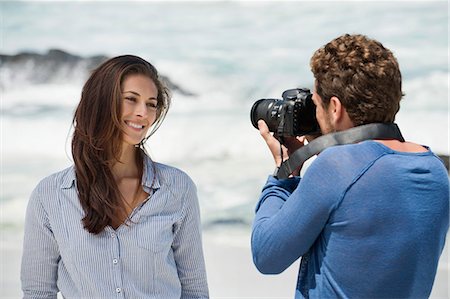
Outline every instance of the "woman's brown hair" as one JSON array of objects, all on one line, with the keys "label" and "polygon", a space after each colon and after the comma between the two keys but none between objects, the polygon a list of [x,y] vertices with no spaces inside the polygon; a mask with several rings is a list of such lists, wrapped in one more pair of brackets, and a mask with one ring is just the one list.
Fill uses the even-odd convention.
[{"label": "woman's brown hair", "polygon": [[[121,222],[126,207],[110,168],[113,164],[119,161],[122,147],[122,135],[121,112],[122,92],[121,87],[124,80],[128,75],[139,74],[149,77],[155,84],[158,90],[157,101],[157,117],[147,137],[144,141],[157,130],[164,118],[170,105],[170,98],[168,90],[160,80],[157,70],[150,63],[139,57],[131,55],[125,55],[112,58],[108,60],[95,69],[83,87],[81,99],[75,112],[73,122],[75,128],[72,143],[72,154],[74,160],[78,194],[85,216],[82,220],[85,229],[91,233],[96,234],[100,233],[106,226]],[[142,157],[138,154],[141,162],[138,166],[142,173]]]},{"label": "woman's brown hair", "polygon": [[334,96],[338,97],[345,108],[350,118],[356,126],[369,123],[380,122],[386,123],[393,122],[399,109],[400,101],[403,95],[401,88],[402,84],[401,74],[398,63],[392,52],[377,41],[362,35],[353,35],[345,34],[333,40],[315,52],[311,59],[310,65],[316,81],[316,92],[322,99],[324,107],[328,106],[330,99]]}]

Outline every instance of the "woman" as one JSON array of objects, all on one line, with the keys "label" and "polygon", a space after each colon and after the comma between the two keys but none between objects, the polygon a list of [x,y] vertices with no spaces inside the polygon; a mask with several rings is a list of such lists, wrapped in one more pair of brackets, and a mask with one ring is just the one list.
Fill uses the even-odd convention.
[{"label": "woman", "polygon": [[194,183],[185,173],[172,167],[153,162],[144,151],[143,144],[157,129],[166,115],[170,102],[168,91],[160,81],[157,71],[150,63],[136,56],[127,55],[113,58],[100,65],[92,74],[84,86],[80,102],[75,112],[74,121],[75,130],[72,143],[73,166],[42,180],[32,193],[27,210],[21,276],[24,298],[56,298],[58,291],[66,298],[209,298],[202,250],[198,202]]}]

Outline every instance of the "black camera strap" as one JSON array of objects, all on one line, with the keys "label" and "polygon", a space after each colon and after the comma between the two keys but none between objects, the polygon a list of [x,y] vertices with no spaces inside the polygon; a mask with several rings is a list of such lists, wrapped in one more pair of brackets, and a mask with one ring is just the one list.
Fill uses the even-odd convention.
[{"label": "black camera strap", "polygon": [[371,124],[359,126],[335,133],[326,134],[315,139],[306,145],[300,148],[290,155],[288,160],[284,161],[279,168],[276,169],[274,176],[281,179],[287,178],[301,165],[308,159],[329,147],[333,146],[357,143],[365,140],[376,139],[395,139],[404,142],[404,139],[398,127],[395,123],[373,123]]}]

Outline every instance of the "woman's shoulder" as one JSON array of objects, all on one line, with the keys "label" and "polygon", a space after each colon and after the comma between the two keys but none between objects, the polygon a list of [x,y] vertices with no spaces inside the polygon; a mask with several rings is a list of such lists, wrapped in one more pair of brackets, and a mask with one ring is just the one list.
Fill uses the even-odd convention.
[{"label": "woman's shoulder", "polygon": [[74,186],[75,174],[73,166],[47,176],[38,182],[36,186],[29,197],[28,206],[37,209],[44,209],[47,213],[51,213],[56,210],[59,205],[55,205],[55,203],[60,197],[61,192],[65,189],[72,188],[70,187]]},{"label": "woman's shoulder", "polygon": [[62,170],[49,175],[41,180],[36,186],[35,191],[42,192],[46,192],[44,193],[55,191],[59,189],[65,189],[69,188],[73,186],[75,181],[75,176],[74,165],[66,168]]},{"label": "woman's shoulder", "polygon": [[167,182],[171,185],[177,185],[182,186],[191,185],[195,185],[191,177],[184,171],[176,167],[161,163],[157,162],[153,162],[157,175],[158,179],[163,182]]}]

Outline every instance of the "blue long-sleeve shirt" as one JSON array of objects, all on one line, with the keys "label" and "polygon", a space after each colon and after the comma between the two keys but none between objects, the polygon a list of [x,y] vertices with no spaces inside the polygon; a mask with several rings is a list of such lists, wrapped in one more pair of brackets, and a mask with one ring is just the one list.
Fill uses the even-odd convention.
[{"label": "blue long-sleeve shirt", "polygon": [[442,163],[431,151],[420,153],[405,153],[392,150],[377,142],[367,141],[359,144],[332,147],[322,152],[305,173],[302,179],[298,177],[282,180],[269,177],[257,205],[252,235],[252,252],[255,265],[262,273],[275,274],[283,271],[302,255],[295,298],[426,298],[430,294],[449,225],[449,181],[447,172]]},{"label": "blue long-sleeve shirt", "polygon": [[132,212],[130,225],[122,225],[115,230],[108,226],[99,235],[93,235],[84,229],[81,219],[85,216],[77,195],[75,172],[73,166],[44,179],[38,185],[31,196],[27,210],[21,276],[24,298],[56,298],[59,290],[65,298],[187,298],[209,298],[201,238],[199,207],[194,183],[184,172],[169,166],[153,162],[145,156],[142,184],[145,191],[150,194],[149,198]]}]

